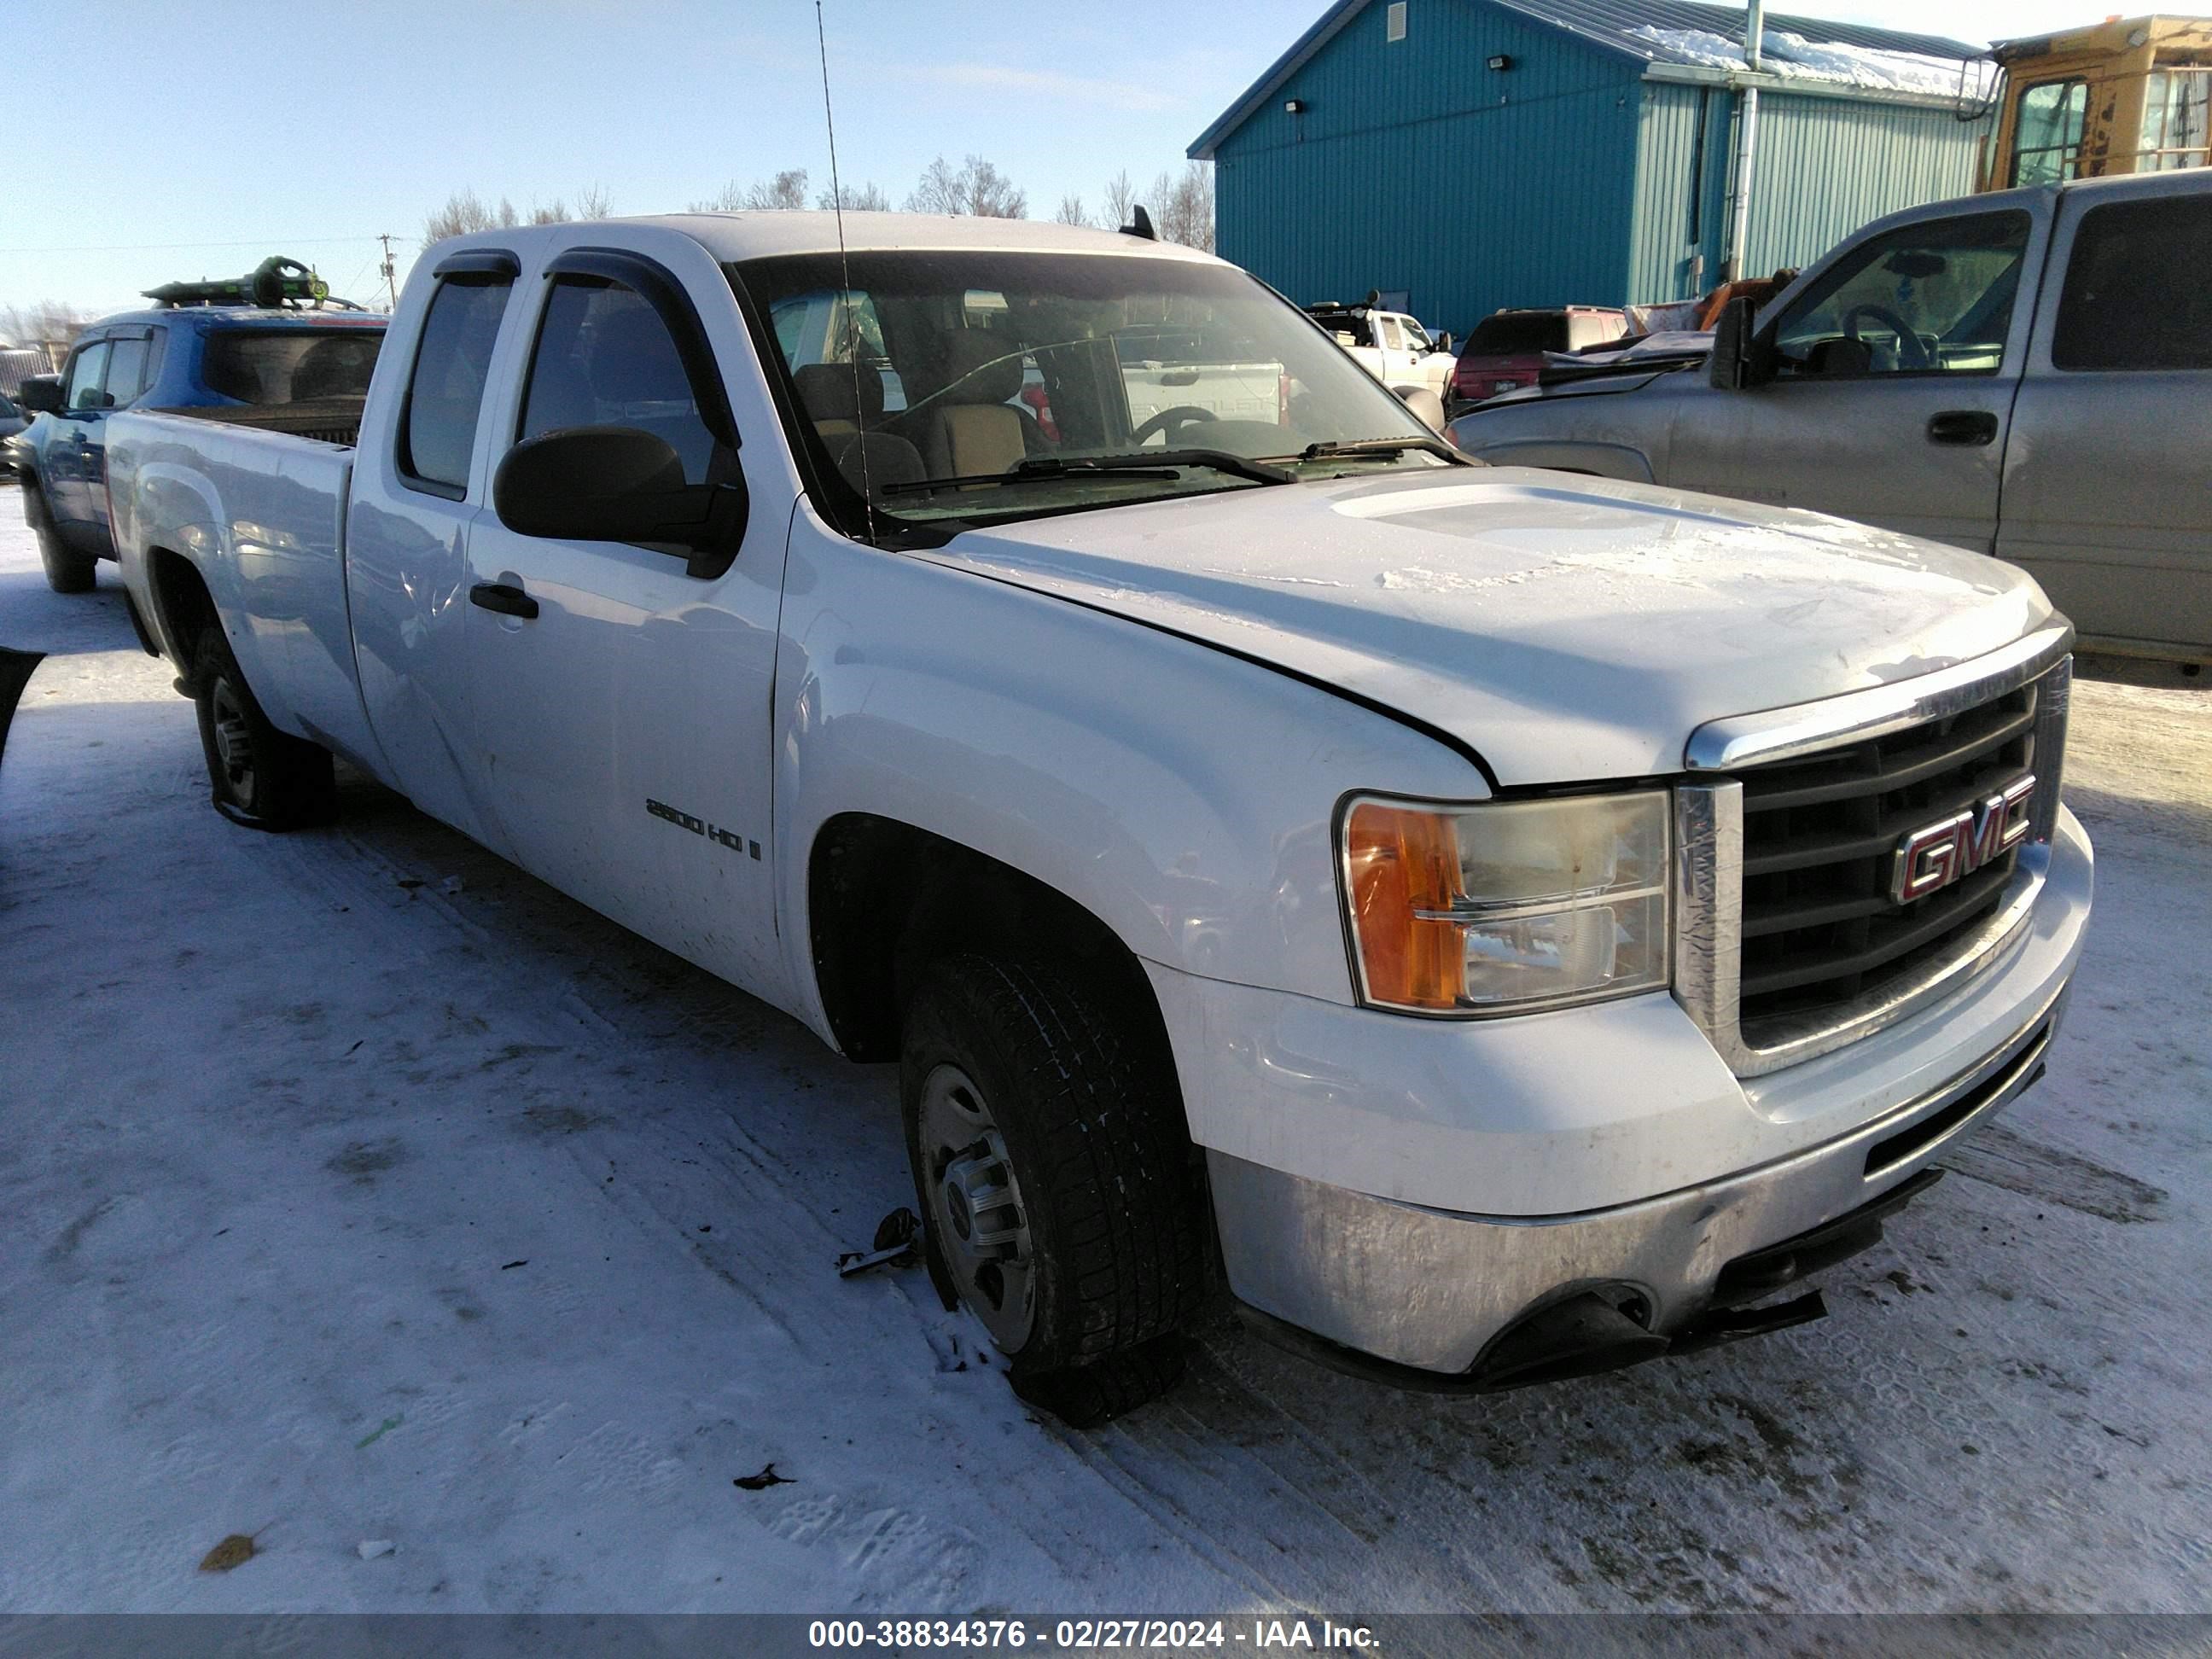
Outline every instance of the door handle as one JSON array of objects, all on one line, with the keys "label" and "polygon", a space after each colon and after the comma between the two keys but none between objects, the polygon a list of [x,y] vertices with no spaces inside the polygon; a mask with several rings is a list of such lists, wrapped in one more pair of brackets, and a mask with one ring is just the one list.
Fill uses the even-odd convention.
[{"label": "door handle", "polygon": [[1995,413],[1983,410],[1947,410],[1930,416],[1926,428],[1929,442],[1954,446],[1981,447],[1993,442],[1997,435],[1998,422]]},{"label": "door handle", "polygon": [[518,586],[504,583],[479,583],[471,586],[469,596],[471,604],[485,610],[524,619],[535,619],[539,614],[539,604]]}]

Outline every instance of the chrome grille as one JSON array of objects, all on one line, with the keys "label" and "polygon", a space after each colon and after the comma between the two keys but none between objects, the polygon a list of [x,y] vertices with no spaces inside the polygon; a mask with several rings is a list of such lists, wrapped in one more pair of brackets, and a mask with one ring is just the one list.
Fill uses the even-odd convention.
[{"label": "chrome grille", "polygon": [[2038,687],[2030,684],[1957,714],[1812,757],[1744,771],[1739,1020],[1745,1041],[1756,1048],[1778,1020],[1796,1023],[1843,1006],[1905,975],[1995,911],[2014,872],[2017,854],[2009,853],[1927,897],[1899,906],[1889,896],[1891,869],[1900,837],[1919,825],[1968,807],[2033,769]]},{"label": "chrome grille", "polygon": [[[1953,994],[2007,955],[2041,887],[2057,818],[2070,682],[2070,628],[2057,623],[2000,652],[1938,672],[1826,700],[1714,721],[1692,734],[1685,755],[1690,777],[1675,790],[1677,884],[1674,995],[1739,1076],[1755,1077],[1836,1049]],[[1975,806],[2031,769],[2036,777],[2027,842],[1924,898],[1900,904],[1890,896],[1894,858],[1906,833]]]}]

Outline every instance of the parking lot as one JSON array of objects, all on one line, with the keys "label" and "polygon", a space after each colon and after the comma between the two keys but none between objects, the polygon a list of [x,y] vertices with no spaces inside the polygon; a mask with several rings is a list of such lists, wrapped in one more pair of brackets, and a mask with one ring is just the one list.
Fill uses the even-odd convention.
[{"label": "parking lot", "polygon": [[[1208,1332],[1180,1393],[1099,1432],[1078,1434],[1030,1415],[914,1268],[838,1279],[831,1263],[912,1194],[899,1142],[894,1069],[841,1062],[797,1025],[617,929],[357,779],[336,828],[272,837],[210,811],[191,708],[133,641],[112,565],[91,596],[48,593],[13,489],[0,487],[0,644],[42,651],[0,764],[2,1211],[11,1218],[0,1254],[0,1604],[15,1610],[1324,1609],[2211,1610],[2203,1374],[2212,1337],[2206,1196],[2212,1188],[2212,690],[2087,679],[2077,686],[2068,794],[2098,844],[2098,915],[2048,1079],[1950,1162],[1952,1175],[1826,1282],[1832,1317],[1771,1338],[1594,1380],[1466,1401],[1395,1394],[1308,1366],[1226,1324]],[[228,1575],[194,1571],[210,1545],[251,1534],[256,1556]]]}]

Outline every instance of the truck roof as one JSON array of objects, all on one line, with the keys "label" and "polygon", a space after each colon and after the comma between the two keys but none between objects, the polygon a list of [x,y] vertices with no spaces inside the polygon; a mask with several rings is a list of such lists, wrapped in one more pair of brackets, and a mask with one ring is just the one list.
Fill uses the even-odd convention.
[{"label": "truck roof", "polygon": [[[969,216],[856,211],[842,215],[843,246],[847,252],[992,250],[1011,252],[1074,252],[1177,258],[1218,264],[1212,256],[1183,246],[1119,233],[1033,221]],[[613,224],[648,225],[679,232],[698,241],[720,261],[732,262],[775,255],[835,252],[840,248],[838,216],[830,212],[778,210],[746,212],[670,214],[600,222]],[[495,229],[455,240],[455,246],[515,246],[552,230],[574,230],[573,225]]]},{"label": "truck roof", "polygon": [[385,313],[340,309],[319,310],[302,307],[150,307],[102,317],[82,331],[88,334],[111,327],[156,323],[173,327],[183,325],[207,330],[241,326],[387,326],[391,319]]}]

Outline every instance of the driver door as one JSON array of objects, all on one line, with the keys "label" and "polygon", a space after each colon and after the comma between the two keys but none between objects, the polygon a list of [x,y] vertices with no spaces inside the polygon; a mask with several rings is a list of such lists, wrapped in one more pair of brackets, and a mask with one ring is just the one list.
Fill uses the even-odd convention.
[{"label": "driver door", "polygon": [[1834,514],[1987,553],[1993,550],[2008,428],[2025,355],[2033,306],[2020,301],[2041,265],[2049,209],[2038,205],[1923,218],[1848,248],[1763,323],[1759,340],[1774,354],[1775,379],[1745,391],[1711,391],[1682,399],[1664,482],[1723,495]]}]

